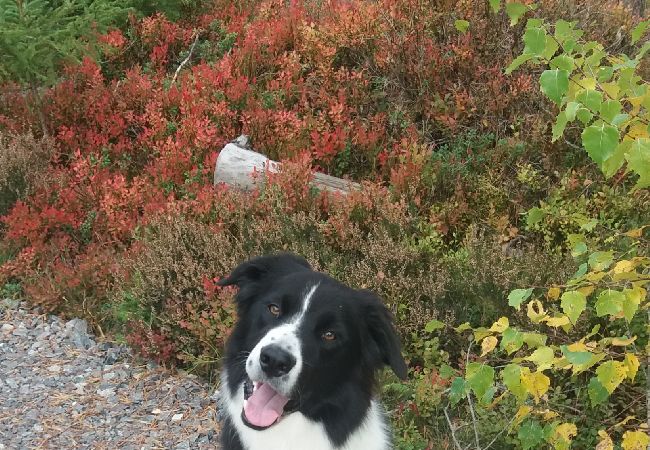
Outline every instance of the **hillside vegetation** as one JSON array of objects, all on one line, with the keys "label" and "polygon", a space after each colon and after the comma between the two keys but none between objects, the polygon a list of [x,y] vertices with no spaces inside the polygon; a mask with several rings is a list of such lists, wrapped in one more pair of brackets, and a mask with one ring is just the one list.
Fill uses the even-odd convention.
[{"label": "hillside vegetation", "polygon": [[[0,68],[0,295],[25,298],[45,310],[88,319],[99,332],[127,341],[147,357],[215,379],[224,343],[234,319],[233,292],[213,283],[244,259],[267,252],[294,251],[344,283],[378,292],[395,315],[410,370],[407,383],[385,375],[381,388],[394,425],[397,450],[575,448],[646,450],[648,443],[648,285],[650,281],[650,156],[649,21],[642,21],[643,3],[608,1],[391,0],[299,1],[259,0],[185,0],[156,2],[122,0],[0,1]],[[285,164],[258,192],[246,194],[211,185],[218,150],[240,134],[249,134],[255,149]],[[316,192],[307,186],[313,169],[360,182],[364,188],[345,197]]]}]

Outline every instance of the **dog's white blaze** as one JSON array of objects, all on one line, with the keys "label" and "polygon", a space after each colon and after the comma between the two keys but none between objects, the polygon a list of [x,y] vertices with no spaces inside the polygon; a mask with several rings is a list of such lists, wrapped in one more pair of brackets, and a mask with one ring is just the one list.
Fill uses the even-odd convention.
[{"label": "dog's white blaze", "polygon": [[283,418],[270,428],[262,431],[257,431],[245,426],[240,417],[244,399],[243,392],[243,384],[235,391],[236,395],[232,396],[228,387],[227,378],[224,371],[222,378],[222,388],[220,392],[220,405],[230,417],[246,450],[386,450],[390,449],[389,433],[382,418],[381,407],[373,400],[362,424],[354,431],[342,446],[336,448],[330,441],[323,425],[310,420],[299,412],[295,412]]},{"label": "dog's white blaze", "polygon": [[[257,344],[251,352],[246,361],[246,370],[249,377],[255,381],[263,381],[267,382],[277,391],[284,395],[289,395],[298,379],[302,369],[303,362],[301,345],[298,335],[298,330],[308,309],[314,294],[319,285],[315,283],[304,295],[301,310],[290,322],[271,329]],[[293,355],[296,360],[294,367],[290,370],[288,374],[280,378],[267,380],[261,368],[260,361],[260,353],[263,347],[272,344],[280,346],[284,350]]]}]

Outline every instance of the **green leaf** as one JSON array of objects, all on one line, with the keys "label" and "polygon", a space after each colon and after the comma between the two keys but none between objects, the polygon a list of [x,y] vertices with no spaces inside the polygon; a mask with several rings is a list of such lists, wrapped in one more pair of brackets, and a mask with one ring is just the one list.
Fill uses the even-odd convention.
[{"label": "green leaf", "polygon": [[534,290],[531,288],[529,289],[516,289],[511,292],[508,296],[508,302],[509,306],[515,307],[518,311],[519,310],[521,303],[528,299]]},{"label": "green leaf", "polygon": [[578,110],[576,116],[583,124],[584,125],[588,125],[588,123],[592,120],[593,116],[592,112],[587,108],[581,106]]},{"label": "green leaf", "polygon": [[563,135],[568,121],[567,115],[565,111],[561,111],[557,116],[556,121],[552,127],[552,142],[554,142]]},{"label": "green leaf", "polygon": [[598,380],[609,393],[611,394],[627,375],[628,368],[623,362],[615,361],[605,361],[596,370]]},{"label": "green leaf", "polygon": [[603,83],[609,81],[613,76],[614,72],[614,68],[610,66],[599,67],[597,77],[599,82]]},{"label": "green leaf", "polygon": [[590,157],[600,166],[613,154],[619,142],[619,133],[618,129],[612,126],[602,123],[598,125],[592,125],[586,128],[582,133],[582,143]]},{"label": "green leaf", "polygon": [[568,71],[569,73],[573,71],[575,67],[575,63],[573,58],[565,54],[560,54],[551,60],[550,63],[551,68],[555,68]]},{"label": "green leaf", "polygon": [[643,35],[650,25],[650,21],[646,20],[639,23],[631,32],[632,44],[636,43]]},{"label": "green leaf", "polygon": [[625,156],[632,144],[632,140],[625,140],[620,142],[614,152],[604,163],[602,167],[603,174],[608,178],[612,177],[622,166],[625,160]]},{"label": "green leaf", "polygon": [[563,46],[566,52],[571,52],[572,50],[570,45],[566,45],[566,41],[570,41],[574,42],[582,36],[583,31],[574,29],[576,22],[568,22],[562,19],[561,19],[556,22],[554,35],[556,39],[560,44],[564,44]]},{"label": "green leaf", "polygon": [[494,377],[494,369],[490,366],[474,362],[472,362],[467,365],[465,378],[468,385],[479,399],[483,397],[486,394],[493,383]]},{"label": "green leaf", "polygon": [[516,25],[519,21],[522,15],[524,15],[528,9],[526,5],[516,2],[510,2],[506,4],[506,12],[510,20],[510,25],[512,26]]},{"label": "green leaf", "polygon": [[539,333],[529,332],[524,332],[523,337],[524,343],[528,345],[529,348],[537,348],[546,345],[547,335]]},{"label": "green leaf", "polygon": [[489,3],[494,13],[497,13],[500,9],[500,0],[489,0]]},{"label": "green leaf", "polygon": [[462,33],[465,33],[468,29],[470,25],[470,23],[466,20],[456,20],[454,25],[456,29]]},{"label": "green leaf", "polygon": [[544,440],[544,431],[540,424],[535,420],[526,420],[520,427],[517,436],[521,444],[521,448],[524,450],[535,448]]},{"label": "green leaf", "polygon": [[503,380],[504,384],[515,396],[520,402],[526,399],[527,395],[526,389],[522,386],[521,381],[521,367],[516,364],[508,364],[501,372],[501,376]]},{"label": "green leaf", "polygon": [[511,62],[511,64],[507,67],[505,71],[506,75],[509,75],[515,70],[523,64],[531,59],[535,57],[534,55],[525,53],[521,55],[520,55]]},{"label": "green leaf", "polygon": [[601,92],[591,89],[586,89],[579,93],[575,98],[592,111],[596,112],[600,111],[600,108],[603,100],[603,96]]},{"label": "green leaf", "polygon": [[523,338],[523,334],[517,330],[509,327],[503,332],[501,341],[500,348],[504,350],[509,354],[514,353],[522,347],[524,342]]},{"label": "green leaf", "polygon": [[638,287],[631,289],[624,289],[623,293],[625,297],[622,302],[622,308],[624,316],[628,323],[632,321],[633,318],[636,313],[641,302],[645,296],[645,292],[642,288]]},{"label": "green leaf", "polygon": [[568,90],[569,84],[569,72],[566,70],[554,69],[552,70],[545,70],[540,77],[540,86],[543,93],[550,99],[559,105],[561,103],[562,99]]},{"label": "green leaf", "polygon": [[596,313],[599,318],[606,315],[618,315],[622,311],[625,298],[625,296],[622,292],[613,290],[606,290],[601,292],[595,304]]},{"label": "green leaf", "polygon": [[457,373],[457,371],[447,364],[442,364],[439,369],[439,374],[441,378],[445,379],[449,379]]},{"label": "green leaf", "polygon": [[[531,54],[537,56],[542,56],[546,47],[546,32],[543,28],[539,27],[528,27],[525,32],[523,38],[525,45],[523,53],[527,54]],[[529,19],[528,24],[532,23]]]},{"label": "green leaf", "polygon": [[572,278],[579,278],[583,276],[587,273],[588,269],[588,267],[587,263],[582,263],[579,267],[575,274],[574,274]]},{"label": "green leaf", "polygon": [[568,102],[565,109],[565,112],[568,120],[571,121],[575,120],[576,114],[579,109],[582,105],[578,102]]},{"label": "green leaf", "polygon": [[609,392],[605,388],[598,379],[597,377],[591,377],[588,387],[588,394],[591,401],[592,406],[596,406],[606,401],[609,396]]},{"label": "green leaf", "polygon": [[613,251],[599,251],[593,253],[589,256],[588,263],[591,268],[595,271],[601,271],[606,269],[612,264],[613,260]]},{"label": "green leaf", "polygon": [[577,320],[586,307],[586,297],[583,293],[576,291],[567,291],[562,294],[561,301],[561,307],[563,311],[569,318],[573,324],[576,324]]},{"label": "green leaf", "polygon": [[631,145],[626,157],[628,164],[628,168],[639,174],[639,178],[635,186],[640,189],[650,187],[650,139],[646,138],[637,138]]},{"label": "green leaf", "polygon": [[425,325],[425,331],[430,333],[434,331],[445,327],[445,324],[442,322],[434,319],[430,321]]},{"label": "green leaf", "polygon": [[622,109],[622,104],[617,100],[607,100],[601,104],[600,109],[600,113],[602,118],[607,122],[611,123],[617,115],[619,115]]},{"label": "green leaf", "polygon": [[571,250],[571,254],[574,258],[583,254],[587,252],[588,249],[586,244],[584,241],[585,237],[581,234],[569,234],[567,237]]},{"label": "green leaf", "polygon": [[450,387],[449,398],[451,404],[454,405],[464,398],[466,394],[466,383],[464,379],[460,377],[456,377],[452,382]]},{"label": "green leaf", "polygon": [[591,362],[594,355],[590,352],[586,351],[573,351],[569,350],[567,345],[561,345],[560,348],[563,354],[572,365],[577,366],[583,366],[587,365]]},{"label": "green leaf", "polygon": [[535,350],[529,357],[525,358],[528,361],[530,361],[536,364],[538,368],[537,370],[542,371],[547,369],[551,367],[554,359],[554,352],[552,348],[544,346],[546,347],[541,347]]}]

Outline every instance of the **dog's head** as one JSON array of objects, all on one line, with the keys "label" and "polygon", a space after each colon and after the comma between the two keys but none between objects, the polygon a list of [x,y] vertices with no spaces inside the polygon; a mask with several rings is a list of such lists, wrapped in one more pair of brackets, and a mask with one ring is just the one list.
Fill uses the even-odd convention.
[{"label": "dog's head", "polygon": [[355,383],[366,388],[371,388],[375,370],[387,365],[401,378],[406,378],[407,368],[401,355],[399,341],[395,333],[391,315],[378,297],[368,291],[352,289],[324,274],[314,271],[303,258],[288,253],[253,259],[240,265],[226,278],[218,283],[223,286],[234,285],[240,287],[236,300],[239,319],[229,343],[229,352],[244,380],[244,401],[242,416],[244,423],[253,429],[265,429],[275,424],[282,415],[318,401],[347,383]]}]

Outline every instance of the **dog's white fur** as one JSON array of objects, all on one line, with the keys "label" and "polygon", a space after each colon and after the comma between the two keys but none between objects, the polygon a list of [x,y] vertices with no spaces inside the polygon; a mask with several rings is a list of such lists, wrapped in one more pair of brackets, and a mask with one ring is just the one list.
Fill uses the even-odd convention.
[{"label": "dog's white fur", "polygon": [[243,384],[236,390],[237,394],[233,397],[227,388],[227,375],[222,373],[222,384],[223,388],[220,392],[220,405],[224,412],[228,414],[238,433],[244,447],[248,450],[390,450],[390,444],[387,438],[389,434],[382,416],[381,407],[376,401],[372,401],[365,419],[358,429],[352,434],[344,445],[340,447],[333,447],[322,424],[311,421],[298,411],[282,418],[280,422],[268,429],[261,431],[254,430],[245,425],[241,419],[244,397],[244,388]]}]

